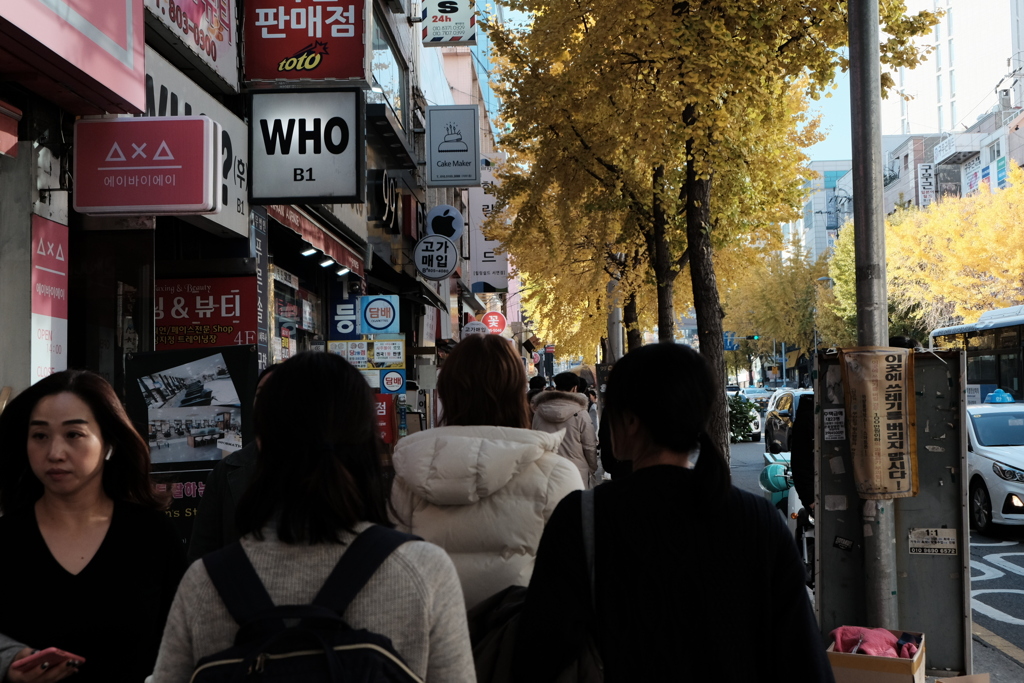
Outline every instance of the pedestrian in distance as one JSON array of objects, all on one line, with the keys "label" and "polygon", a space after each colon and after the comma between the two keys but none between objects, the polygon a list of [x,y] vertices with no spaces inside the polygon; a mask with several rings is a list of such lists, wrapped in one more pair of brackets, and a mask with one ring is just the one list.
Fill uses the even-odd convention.
[{"label": "pedestrian in distance", "polygon": [[[512,667],[514,679],[523,683],[551,682],[593,642],[601,655],[605,683],[683,680],[832,682],[832,674],[804,584],[804,570],[792,537],[777,511],[764,499],[731,486],[727,461],[708,436],[709,410],[722,390],[704,357],[683,344],[654,344],[632,351],[614,365],[607,384],[603,421],[609,421],[616,457],[632,460],[633,472],[590,491],[567,496],[558,507],[545,530],[520,620]],[[585,550],[584,521],[586,512],[594,531]],[[651,393],[649,377],[658,376],[666,389]]]},{"label": "pedestrian in distance", "polygon": [[[254,478],[239,503],[236,518],[241,548],[275,605],[309,605],[352,544],[374,526],[391,527],[388,512],[388,493],[371,391],[361,374],[338,355],[306,351],[279,365],[267,380],[255,404],[256,437],[260,445]],[[419,540],[402,543],[387,557],[342,613],[347,625],[386,636],[411,671],[426,681],[473,681],[473,665],[462,597],[455,569],[443,549]],[[201,659],[231,647],[240,629],[213,584],[205,563],[213,556],[235,549],[230,546],[193,564],[185,574],[169,615],[152,683],[183,683]]]},{"label": "pedestrian in distance", "polygon": [[[240,538],[235,523],[235,512],[238,504],[252,479],[256,466],[258,447],[255,439],[246,445],[217,462],[207,479],[204,493],[199,505],[187,556],[189,563]],[[270,364],[259,375],[255,392],[257,398],[263,386],[278,364]]]},{"label": "pedestrian in distance", "polygon": [[589,412],[588,400],[585,394],[579,392],[579,378],[570,372],[556,374],[553,380],[556,389],[540,393],[531,400],[534,413],[532,425],[534,430],[557,434],[563,431],[563,437],[558,448],[559,453],[577,467],[586,488],[594,486],[593,476],[598,470],[596,431]]},{"label": "pedestrian in distance", "polygon": [[[79,681],[141,681],[152,671],[168,610],[185,567],[183,544],[163,511],[169,499],[156,492],[151,480],[148,442],[135,430],[113,388],[101,376],[85,371],[72,370],[51,374],[16,396],[0,417],[0,540],[6,561],[0,562],[0,584],[8,589],[0,608],[0,680],[16,683],[27,681],[49,683],[72,675]],[[68,653],[30,665],[35,650],[52,648]]]},{"label": "pedestrian in distance", "polygon": [[440,371],[436,390],[442,407],[441,426],[400,439],[392,457],[395,473],[392,496],[398,527],[444,547],[456,565],[468,608],[510,585],[526,586],[533,571],[534,558],[544,525],[563,496],[583,486],[577,470],[557,453],[560,436],[531,430],[525,390],[527,383],[524,366],[508,341],[497,335],[472,335],[458,343]]}]

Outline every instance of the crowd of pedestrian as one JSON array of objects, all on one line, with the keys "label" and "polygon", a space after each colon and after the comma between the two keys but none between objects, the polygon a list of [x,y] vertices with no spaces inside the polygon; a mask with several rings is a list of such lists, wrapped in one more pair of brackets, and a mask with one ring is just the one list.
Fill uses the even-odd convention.
[{"label": "crowd of pedestrian", "polygon": [[[732,487],[727,462],[706,434],[710,406],[720,384],[700,355],[685,345],[653,344],[627,354],[610,371],[600,421],[591,387],[571,372],[529,383],[519,354],[499,335],[471,335],[454,347],[439,373],[440,426],[401,438],[388,462],[377,431],[373,393],[357,370],[335,354],[301,353],[261,375],[254,413],[255,441],[217,464],[206,489],[188,556],[163,510],[168,502],[151,484],[148,448],[108,383],[94,373],[67,370],[42,380],[17,396],[0,416],[0,586],[0,681],[48,683],[72,676],[81,681],[187,682],[227,665],[257,672],[310,656],[243,653],[257,636],[277,647],[332,629],[355,641],[325,641],[313,659],[333,662],[331,651],[375,658],[373,680],[542,682],[595,679],[595,661],[603,681],[762,680],[833,681],[804,584],[804,570],[786,525],[767,501]],[[480,668],[484,656],[501,663],[499,672]],[[499,621],[507,638],[487,638]],[[650,376],[668,389],[651,391]]]}]

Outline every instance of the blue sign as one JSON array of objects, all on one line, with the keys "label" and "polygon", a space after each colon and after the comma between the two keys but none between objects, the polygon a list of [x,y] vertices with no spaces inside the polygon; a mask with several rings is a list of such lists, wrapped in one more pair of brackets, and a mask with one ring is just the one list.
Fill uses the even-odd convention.
[{"label": "blue sign", "polygon": [[402,370],[380,370],[380,382],[379,389],[380,393],[389,394],[397,394],[405,391],[406,383],[406,372],[403,368]]},{"label": "blue sign", "polygon": [[739,350],[739,346],[736,342],[736,334],[733,332],[723,332],[724,351],[735,351]]},{"label": "blue sign", "polygon": [[359,323],[358,328],[360,334],[367,335],[399,333],[399,297],[395,295],[371,295],[359,297],[360,307]]},{"label": "blue sign", "polygon": [[356,296],[345,297],[343,283],[336,283],[331,292],[330,309],[330,318],[328,326],[328,340],[333,341],[360,340],[361,336],[359,332],[360,304],[360,297]]}]

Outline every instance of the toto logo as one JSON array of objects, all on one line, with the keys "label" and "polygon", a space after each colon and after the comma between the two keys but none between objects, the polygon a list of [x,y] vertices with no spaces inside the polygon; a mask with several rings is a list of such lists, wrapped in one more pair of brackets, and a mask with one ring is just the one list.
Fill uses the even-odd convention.
[{"label": "toto logo", "polygon": [[391,326],[397,315],[395,308],[391,301],[383,298],[375,298],[366,305],[363,315],[363,322],[366,327],[376,330],[384,330]]}]

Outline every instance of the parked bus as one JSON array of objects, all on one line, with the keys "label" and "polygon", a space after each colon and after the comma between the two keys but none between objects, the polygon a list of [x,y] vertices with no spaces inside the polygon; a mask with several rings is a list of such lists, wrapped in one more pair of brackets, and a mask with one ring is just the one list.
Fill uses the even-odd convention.
[{"label": "parked bus", "polygon": [[1024,336],[1024,306],[1014,306],[983,313],[976,323],[939,328],[931,332],[930,336],[932,348],[961,349],[966,351],[967,373],[967,400],[968,404],[979,403],[991,392],[998,388],[1012,395],[1016,401],[1022,401],[1022,340]]}]

